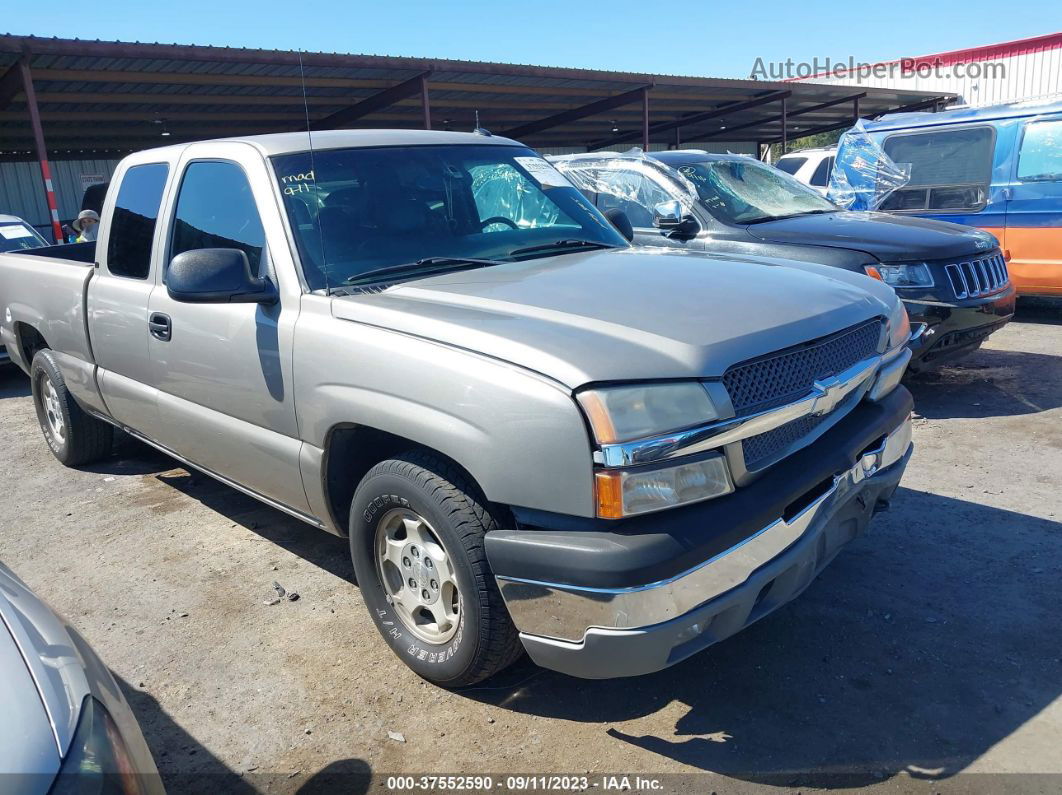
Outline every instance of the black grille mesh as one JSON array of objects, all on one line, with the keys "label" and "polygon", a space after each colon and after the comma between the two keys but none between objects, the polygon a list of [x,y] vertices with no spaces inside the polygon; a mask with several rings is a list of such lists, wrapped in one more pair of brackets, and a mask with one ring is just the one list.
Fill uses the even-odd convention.
[{"label": "black grille mesh", "polygon": [[796,400],[809,392],[814,382],[836,374],[876,353],[881,334],[882,320],[876,319],[801,346],[781,351],[763,358],[734,366],[727,370],[722,379],[738,417],[766,410]]},{"label": "black grille mesh", "polygon": [[860,393],[854,392],[843,400],[829,415],[805,416],[767,432],[744,439],[742,446],[746,470],[755,471],[771,464],[785,451],[800,440],[806,438],[825,422],[842,415],[853,405],[855,399]]}]

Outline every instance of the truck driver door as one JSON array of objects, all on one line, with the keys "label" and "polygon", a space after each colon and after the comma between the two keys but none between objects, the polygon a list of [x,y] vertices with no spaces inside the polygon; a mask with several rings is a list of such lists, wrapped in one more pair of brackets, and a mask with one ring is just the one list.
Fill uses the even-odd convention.
[{"label": "truck driver door", "polygon": [[[158,393],[159,441],[199,466],[226,476],[268,498],[300,512],[308,509],[299,469],[300,450],[292,386],[292,341],[301,293],[290,256],[271,179],[261,156],[246,144],[211,144],[211,159],[197,159],[194,145],[179,163],[174,196],[162,230],[159,284],[150,301],[152,367]],[[253,273],[273,279],[281,298],[275,304],[178,302],[171,298],[164,284],[169,263],[177,254],[205,248],[235,248],[245,252]]]}]

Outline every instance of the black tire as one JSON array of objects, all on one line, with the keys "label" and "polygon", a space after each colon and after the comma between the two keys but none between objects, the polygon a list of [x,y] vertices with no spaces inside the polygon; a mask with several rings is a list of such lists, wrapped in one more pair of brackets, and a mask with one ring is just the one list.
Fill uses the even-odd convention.
[{"label": "black tire", "polygon": [[[426,452],[412,451],[382,462],[373,467],[360,482],[353,497],[350,518],[350,546],[357,580],[372,618],[385,641],[408,667],[425,679],[443,687],[456,688],[480,682],[512,664],[522,655],[523,649],[488,564],[484,548],[484,535],[499,525],[476,487],[460,469],[445,459]],[[432,643],[416,635],[389,596],[383,582],[377,554],[377,535],[382,520],[398,511],[411,511],[423,518],[440,541],[456,580],[460,603],[454,636],[443,643]]]},{"label": "black tire", "polygon": [[[33,358],[30,373],[32,393],[38,420],[49,447],[57,459],[66,466],[74,467],[94,462],[108,456],[112,450],[113,426],[86,413],[69,392],[51,350],[44,349],[37,352]],[[57,412],[62,425],[49,419],[49,411]]]}]

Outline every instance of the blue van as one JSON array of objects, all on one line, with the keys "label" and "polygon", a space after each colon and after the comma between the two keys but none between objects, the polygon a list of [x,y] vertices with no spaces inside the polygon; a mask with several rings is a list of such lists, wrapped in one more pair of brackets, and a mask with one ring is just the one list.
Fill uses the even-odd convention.
[{"label": "blue van", "polygon": [[[868,134],[896,164],[911,164],[910,182],[888,195],[876,209],[976,226],[996,236],[1008,262],[1011,279],[1019,295],[1062,296],[1062,98],[947,111],[895,114],[862,125]],[[840,169],[854,156],[855,143],[850,144],[846,159],[846,139],[852,132],[841,138],[836,162]]]}]

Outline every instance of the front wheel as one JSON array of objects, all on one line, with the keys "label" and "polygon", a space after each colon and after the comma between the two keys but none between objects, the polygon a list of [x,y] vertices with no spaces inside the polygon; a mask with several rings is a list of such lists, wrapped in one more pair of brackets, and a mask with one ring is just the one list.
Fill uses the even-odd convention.
[{"label": "front wheel", "polygon": [[356,576],[370,614],[385,640],[408,667],[427,680],[446,687],[460,687],[483,680],[513,663],[523,651],[486,559],[482,538],[498,525],[477,489],[455,465],[429,453],[411,452],[377,464],[362,480],[353,497],[350,522],[350,545]]},{"label": "front wheel", "polygon": [[33,358],[30,372],[32,392],[36,411],[40,426],[51,451],[60,462],[71,467],[91,463],[108,455],[112,449],[113,429],[111,425],[88,414],[74,399],[67,388],[52,351],[45,349],[37,352]]}]

